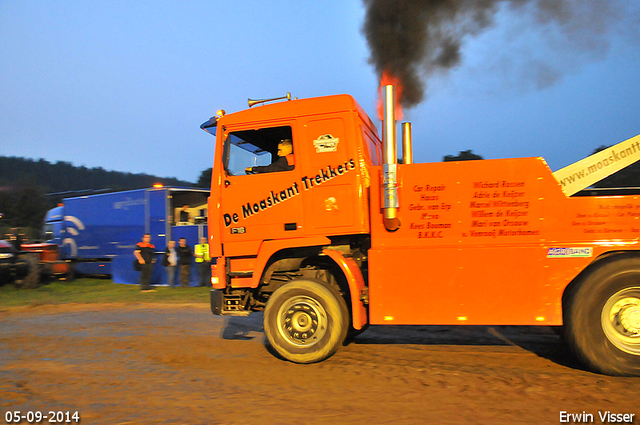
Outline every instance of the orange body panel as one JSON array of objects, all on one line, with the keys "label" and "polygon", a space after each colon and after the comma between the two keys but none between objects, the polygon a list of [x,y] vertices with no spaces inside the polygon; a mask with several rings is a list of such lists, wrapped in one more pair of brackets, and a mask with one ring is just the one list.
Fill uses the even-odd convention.
[{"label": "orange body panel", "polygon": [[58,259],[59,249],[56,244],[48,243],[34,243],[32,244],[22,244],[22,250],[37,253],[42,269],[53,275],[61,275],[69,273],[70,269],[70,264],[66,261]]},{"label": "orange body panel", "polygon": [[400,230],[392,233],[384,230],[379,209],[379,181],[371,188],[372,248],[369,252],[370,319],[372,324],[466,324],[557,325],[562,323],[561,295],[568,283],[599,255],[607,251],[637,249],[640,235],[640,203],[637,197],[565,197],[543,159],[539,158],[513,159],[403,165],[399,166]]},{"label": "orange body panel", "polygon": [[230,272],[242,272],[253,271],[255,267],[256,259],[252,257],[248,258],[235,258],[230,261]]},{"label": "orange body panel", "polygon": [[69,269],[70,267],[69,263],[64,263],[56,262],[52,264],[52,272],[54,275],[65,274],[69,273]]},{"label": "orange body panel", "polygon": [[[230,267],[230,272],[253,272],[252,277],[233,278],[230,286],[238,288],[242,287],[255,288],[259,286],[261,275],[272,255],[281,250],[292,248],[330,245],[330,240],[325,237],[310,237],[312,238],[289,239],[266,241],[262,244],[258,254],[253,257],[246,258],[238,257],[217,257],[216,264],[211,266],[212,272],[212,277],[218,277],[218,283],[212,285],[214,289],[222,289],[226,287],[226,261],[228,260]],[[246,270],[245,266],[249,264],[253,264],[253,270]],[[245,270],[239,270],[244,267]]]},{"label": "orange body panel", "polygon": [[37,253],[40,261],[49,262],[58,260],[58,246],[54,244],[48,243],[34,243],[30,244],[21,244],[21,250]]}]

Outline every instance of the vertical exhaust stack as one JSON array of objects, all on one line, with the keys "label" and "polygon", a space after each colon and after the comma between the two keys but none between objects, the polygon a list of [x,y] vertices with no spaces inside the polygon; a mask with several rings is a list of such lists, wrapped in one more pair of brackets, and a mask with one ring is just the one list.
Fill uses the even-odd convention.
[{"label": "vertical exhaust stack", "polygon": [[403,158],[403,164],[413,164],[412,138],[411,123],[405,121],[402,125],[402,136]]},{"label": "vertical exhaust stack", "polygon": [[386,229],[391,232],[398,230],[400,226],[400,222],[398,218],[398,210],[399,206],[397,190],[397,145],[395,111],[395,87],[392,85],[387,85],[382,88],[383,104],[383,175],[382,198],[383,222]]}]

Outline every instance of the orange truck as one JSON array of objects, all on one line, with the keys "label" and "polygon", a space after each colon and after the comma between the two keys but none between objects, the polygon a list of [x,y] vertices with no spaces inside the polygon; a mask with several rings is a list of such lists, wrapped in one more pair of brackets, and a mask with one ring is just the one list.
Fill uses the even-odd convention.
[{"label": "orange truck", "polygon": [[[373,122],[351,96],[341,95],[273,102],[284,98],[250,101],[250,109],[230,114],[221,111],[200,127],[217,137],[208,210],[210,254],[216,260],[212,268],[211,306],[213,314],[243,316],[255,311],[264,311],[264,331],[272,347],[284,358],[297,363],[319,362],[334,354],[347,339],[372,325],[511,325],[562,326],[562,335],[577,357],[592,370],[611,375],[640,376],[640,200],[638,196],[568,196],[542,157],[416,164],[412,158],[410,123],[404,123],[401,142],[397,141],[394,86],[383,87],[382,141]],[[294,152],[287,154],[284,169],[268,170],[270,163],[284,163],[277,153],[280,142],[291,139]],[[403,145],[401,164],[397,159],[397,144]],[[270,102],[253,108],[252,103]]]}]

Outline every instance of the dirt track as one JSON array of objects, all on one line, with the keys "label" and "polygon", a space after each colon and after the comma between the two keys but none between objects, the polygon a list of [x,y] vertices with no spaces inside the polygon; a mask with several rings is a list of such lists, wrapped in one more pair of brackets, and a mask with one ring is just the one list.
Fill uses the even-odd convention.
[{"label": "dirt track", "polygon": [[317,424],[357,423],[368,424],[496,424],[500,423],[559,424],[561,411],[593,414],[595,424],[601,423],[597,411],[634,414],[632,423],[640,425],[640,378],[613,378],[584,371],[574,362],[559,339],[549,328],[488,327],[372,327],[327,361],[312,365],[297,365],[276,358],[264,347],[260,313],[246,318],[222,318],[213,316],[206,305],[182,306],[153,305],[57,306],[0,312],[0,423],[4,423],[6,411],[79,411],[82,424]]}]

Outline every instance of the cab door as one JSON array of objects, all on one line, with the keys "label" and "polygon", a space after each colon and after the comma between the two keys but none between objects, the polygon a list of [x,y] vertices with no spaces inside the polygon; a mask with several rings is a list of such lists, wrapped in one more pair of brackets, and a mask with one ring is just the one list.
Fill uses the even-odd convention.
[{"label": "cab door", "polygon": [[299,167],[294,166],[294,170],[252,174],[248,174],[245,170],[249,167],[269,165],[277,160],[277,146],[282,139],[292,139],[294,163],[301,161],[296,152],[297,143],[293,134],[291,125],[285,123],[264,128],[226,128],[224,136],[224,151],[223,158],[224,166],[223,179],[220,190],[221,195],[222,237],[225,256],[256,254],[262,240],[303,237],[304,230],[302,208],[302,191]]}]

